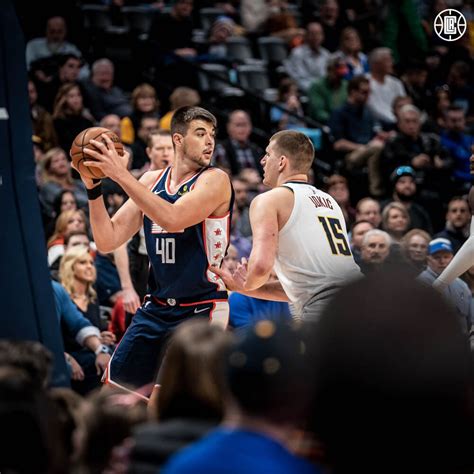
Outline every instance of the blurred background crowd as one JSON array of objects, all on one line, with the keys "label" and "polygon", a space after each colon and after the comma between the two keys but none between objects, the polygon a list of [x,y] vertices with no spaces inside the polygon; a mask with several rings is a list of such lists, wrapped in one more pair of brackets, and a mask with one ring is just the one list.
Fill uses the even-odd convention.
[{"label": "blurred background crowd", "polygon": [[[236,195],[229,250],[224,265],[231,269],[250,253],[252,236],[249,220],[249,202],[263,191],[261,160],[270,135],[285,128],[303,131],[310,137],[317,151],[310,181],[333,196],[343,210],[355,259],[371,283],[399,284],[385,276],[386,270],[401,267],[429,308],[437,297],[428,298],[413,280],[430,283],[443,271],[469,235],[471,212],[466,196],[474,180],[468,164],[474,142],[474,10],[472,2],[459,0],[266,0],[192,1],[105,0],[46,3],[41,19],[29,14],[27,8],[17,7],[25,38],[35,172],[55,301],[74,392],[51,393],[65,455],[42,472],[70,472],[72,459],[78,472],[119,472],[134,450],[127,444],[133,425],[147,419],[141,402],[122,394],[81,399],[100,385],[100,375],[146,292],[148,263],[142,232],[112,254],[104,255],[96,251],[88,222],[87,195],[77,173],[71,168],[69,150],[74,137],[83,129],[96,125],[115,131],[130,152],[130,169],[137,178],[148,170],[166,168],[173,160],[173,148],[169,128],[174,109],[187,105],[201,105],[215,114],[219,124],[213,164],[229,172]],[[224,411],[223,380],[209,381],[216,399],[208,400],[209,387],[176,387],[164,364],[160,379],[169,380],[150,416],[176,423],[147,425],[135,434],[137,465],[128,472],[155,472],[170,454],[218,424],[224,413],[240,411],[233,405]],[[22,368],[0,358],[0,389],[7,399],[32,391],[25,405],[42,406],[49,357],[40,347],[8,347],[0,352],[18,354]],[[253,327],[258,320],[291,320],[291,308],[286,303],[266,302],[234,293],[230,295],[230,328]],[[238,406],[253,415],[267,405],[270,425],[286,421],[294,429],[301,427],[302,406],[288,406],[288,413],[278,413],[284,392],[262,389],[262,401],[249,400],[231,383],[240,377],[231,371],[230,387]],[[473,322],[474,266],[446,291],[453,308],[435,307],[439,314],[454,314],[465,343]],[[321,436],[331,449],[313,442],[309,451],[299,437],[297,452],[313,462],[338,462],[357,450],[333,434],[327,418],[316,418],[327,431]],[[434,33],[434,17],[446,8],[457,8],[467,19],[467,31],[458,41],[445,42]],[[233,344],[223,336],[201,327],[202,341],[195,342],[184,327],[174,342],[184,352],[195,343],[210,344],[205,353],[218,357]],[[104,197],[112,216],[127,198],[122,189],[109,179],[104,181]],[[252,357],[266,357],[296,363],[276,342],[267,355],[258,354],[255,341],[247,348]],[[367,282],[348,292],[353,302],[365,299],[377,305]],[[37,352],[31,364],[43,365],[41,380],[31,380],[22,357]],[[183,379],[197,380],[213,364],[206,358],[207,367],[183,369]],[[407,311],[419,308],[406,287],[400,294]],[[157,453],[157,440],[172,437],[174,447]],[[294,381],[295,399],[312,398]],[[418,316],[429,326],[430,313]],[[459,471],[467,465],[459,452]],[[188,472],[177,463],[173,472]],[[359,452],[353,462],[364,464]],[[268,378],[256,378],[267,388]],[[289,369],[285,380],[295,380]],[[193,420],[196,411],[206,415]],[[471,434],[459,429],[468,441]]]}]

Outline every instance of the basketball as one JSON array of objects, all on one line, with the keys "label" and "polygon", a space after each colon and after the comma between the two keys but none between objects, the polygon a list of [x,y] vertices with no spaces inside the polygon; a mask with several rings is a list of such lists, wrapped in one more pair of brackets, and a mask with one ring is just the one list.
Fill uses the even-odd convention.
[{"label": "basketball", "polygon": [[101,140],[105,145],[105,140],[101,137],[105,134],[111,139],[119,155],[123,157],[124,151],[124,147],[117,135],[108,129],[101,127],[92,127],[84,130],[75,137],[70,150],[70,156],[75,167],[81,175],[87,178],[96,179],[105,178],[105,175],[97,168],[85,166],[82,162],[87,161],[94,161],[94,158],[84,153],[84,148],[88,147],[95,148],[90,143],[91,140]]}]

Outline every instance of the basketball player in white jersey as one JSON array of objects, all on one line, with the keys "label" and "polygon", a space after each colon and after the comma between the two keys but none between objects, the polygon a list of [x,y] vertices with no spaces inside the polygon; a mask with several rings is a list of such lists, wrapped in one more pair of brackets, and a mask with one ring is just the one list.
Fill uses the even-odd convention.
[{"label": "basketball player in white jersey", "polygon": [[[308,174],[314,158],[314,148],[308,137],[302,133],[294,131],[281,131],[272,136],[261,163],[264,169],[263,183],[273,189],[258,196],[252,201],[250,208],[250,219],[253,236],[253,247],[248,263],[244,261],[232,275],[226,270],[215,268],[215,272],[222,277],[228,289],[259,298],[280,301],[289,301],[294,305],[296,316],[306,320],[316,320],[329,299],[347,280],[362,276],[351,252],[342,210],[333,198],[308,183]],[[273,267],[280,281],[267,282]]]}]

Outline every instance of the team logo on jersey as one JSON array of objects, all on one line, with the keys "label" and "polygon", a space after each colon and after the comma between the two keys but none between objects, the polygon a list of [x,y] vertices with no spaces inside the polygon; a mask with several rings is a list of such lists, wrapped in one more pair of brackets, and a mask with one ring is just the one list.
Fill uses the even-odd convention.
[{"label": "team logo on jersey", "polygon": [[178,192],[178,195],[181,196],[185,194],[189,191],[188,186],[189,185],[185,185],[182,189],[182,190]]},{"label": "team logo on jersey", "polygon": [[445,9],[437,15],[434,21],[434,29],[438,37],[445,41],[451,42],[460,39],[466,31],[467,25],[466,19],[462,13],[454,9]]}]

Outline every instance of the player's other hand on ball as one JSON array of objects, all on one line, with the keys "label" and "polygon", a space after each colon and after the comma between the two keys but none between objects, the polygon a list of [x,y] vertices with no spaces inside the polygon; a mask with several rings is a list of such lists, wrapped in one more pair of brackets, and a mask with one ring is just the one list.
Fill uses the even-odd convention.
[{"label": "player's other hand on ball", "polygon": [[239,277],[234,277],[236,272],[232,273],[228,270],[224,268],[210,267],[210,270],[221,278],[229,291],[241,291],[244,289],[242,281]]},{"label": "player's other hand on ball", "polygon": [[79,175],[82,181],[87,189],[91,189],[97,185],[100,180],[95,180],[87,177],[80,173],[79,169],[76,167],[74,161],[71,162],[71,167],[78,172]]}]

